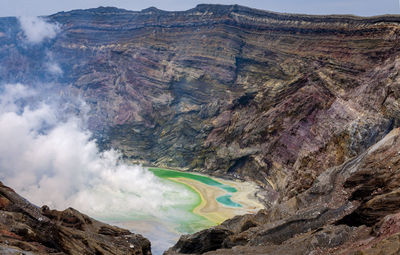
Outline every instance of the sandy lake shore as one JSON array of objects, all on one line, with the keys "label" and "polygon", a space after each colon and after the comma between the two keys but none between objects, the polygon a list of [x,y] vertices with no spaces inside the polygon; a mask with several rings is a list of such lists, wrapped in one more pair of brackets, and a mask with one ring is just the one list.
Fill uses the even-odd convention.
[{"label": "sandy lake shore", "polygon": [[[232,193],[228,193],[224,190],[218,187],[210,186],[198,181],[186,178],[168,178],[172,180],[189,186],[199,194],[202,200],[199,206],[196,207],[193,212],[204,217],[213,222],[219,224],[226,220],[235,216],[250,213],[254,213],[263,208],[263,204],[259,203],[254,195],[257,190],[257,186],[254,184],[246,182],[241,182],[229,181],[218,178],[212,178],[219,182],[233,187],[237,189],[237,192]],[[242,205],[242,207],[231,207],[225,206],[217,202],[216,198],[227,194],[232,194],[231,200]]]}]

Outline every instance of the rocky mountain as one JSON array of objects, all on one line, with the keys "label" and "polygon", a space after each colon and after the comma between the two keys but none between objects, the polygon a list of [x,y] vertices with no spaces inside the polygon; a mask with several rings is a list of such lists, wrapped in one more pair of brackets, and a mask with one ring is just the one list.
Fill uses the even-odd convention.
[{"label": "rocky mountain", "polygon": [[[160,166],[206,172],[211,174],[255,181],[265,189],[264,201],[268,208],[255,216],[247,216],[233,219],[216,228],[182,238],[170,253],[202,253],[219,249],[221,254],[246,251],[263,254],[303,254],[317,248],[324,252],[354,252],[358,254],[375,254],[372,249],[385,249],[397,240],[398,206],[398,129],[400,122],[400,51],[400,16],[384,16],[365,18],[350,16],[314,16],[273,13],[239,6],[200,5],[193,9],[181,12],[167,12],[152,8],[136,12],[107,7],[58,13],[46,18],[48,22],[59,23],[60,31],[56,37],[36,46],[21,42],[23,37],[17,18],[0,18],[0,82],[50,83],[60,96],[79,95],[90,105],[89,125],[104,148],[111,146],[122,150],[127,160]],[[63,71],[62,75],[46,71],[49,62],[56,62]],[[195,246],[199,241],[209,244],[208,248]]]},{"label": "rocky mountain", "polygon": [[147,255],[151,254],[150,242],[140,235],[134,234],[126,230],[111,226],[97,221],[71,208],[62,211],[50,210],[46,205],[40,208],[31,204],[17,194],[11,189],[0,183],[0,254],[72,254],[124,254]]},{"label": "rocky mountain", "polygon": [[[282,197],[291,197],[309,188],[317,176],[326,169],[338,165],[363,152],[399,124],[397,60],[399,27],[400,18],[388,16],[368,18],[345,16],[312,16],[271,13],[238,6],[201,5],[185,12],[167,12],[151,8],[136,12],[112,8],[102,8],[64,12],[47,17],[49,22],[57,22],[62,28],[58,36],[39,45],[25,45],[19,40],[23,35],[15,18],[0,19],[0,57],[2,64],[0,72],[1,82],[15,82],[32,83],[46,81],[56,83],[53,87],[62,93],[82,96],[91,108],[89,124],[105,146],[112,146],[122,150],[128,159],[154,165],[203,171],[215,174],[249,178],[275,191]],[[56,61],[63,71],[63,75],[56,76],[45,71],[49,61]]]}]

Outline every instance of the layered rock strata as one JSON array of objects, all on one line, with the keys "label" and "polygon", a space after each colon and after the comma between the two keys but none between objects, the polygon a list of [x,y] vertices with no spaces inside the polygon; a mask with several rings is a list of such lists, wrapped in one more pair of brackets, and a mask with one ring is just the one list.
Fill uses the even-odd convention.
[{"label": "layered rock strata", "polygon": [[261,210],[255,215],[238,216],[223,223],[219,226],[190,235],[182,236],[176,245],[165,254],[286,254],[291,255],[314,254],[399,254],[400,250],[399,242],[400,230],[400,183],[400,129],[395,129],[378,142],[363,153],[339,166],[329,169],[317,178],[311,188],[292,199],[277,205],[268,210]]},{"label": "layered rock strata", "polygon": [[[16,18],[0,18],[0,82],[51,83],[52,96],[55,92],[63,98],[81,96],[90,107],[88,124],[103,148],[112,147],[122,150],[127,160],[160,166],[207,172],[216,175],[253,180],[265,189],[264,201],[268,208],[254,216],[237,217],[219,226],[181,239],[168,253],[271,254],[398,254],[399,154],[398,132],[400,111],[400,57],[399,52],[400,16],[386,16],[364,18],[349,16],[313,16],[272,13],[239,6],[201,5],[185,12],[167,12],[152,8],[136,12],[112,8],[100,8],[59,13],[45,18],[60,25],[60,32],[55,38],[38,45],[27,44]],[[63,75],[46,72],[48,62],[56,62],[63,71]]]},{"label": "layered rock strata", "polygon": [[[240,6],[200,5],[190,11],[168,12],[152,8],[137,12],[111,8],[100,8],[59,13],[45,18],[50,22],[58,22],[61,32],[53,39],[38,45],[25,44],[17,19],[11,18],[0,18],[0,81],[34,84],[38,81],[52,82],[52,89],[63,96],[81,96],[90,106],[89,125],[103,147],[111,146],[122,150],[128,160],[160,166],[205,171],[213,174],[250,179],[271,190],[270,197],[290,198],[309,188],[320,173],[360,154],[399,124],[399,91],[398,80],[399,16],[363,18],[348,16],[316,16],[281,14],[252,9]],[[46,66],[52,61],[57,62],[63,71],[62,75],[49,73]]]}]

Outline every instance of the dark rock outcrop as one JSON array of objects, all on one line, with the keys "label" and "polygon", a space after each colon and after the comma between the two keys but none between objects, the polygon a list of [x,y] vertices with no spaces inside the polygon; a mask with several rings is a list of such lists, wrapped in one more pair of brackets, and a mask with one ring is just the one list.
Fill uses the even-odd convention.
[{"label": "dark rock outcrop", "polygon": [[[400,233],[400,206],[399,199],[400,183],[398,179],[400,175],[400,129],[395,129],[374,145],[360,155],[346,162],[340,166],[329,169],[318,177],[310,189],[287,201],[276,205],[268,210],[263,210],[254,215],[238,216],[221,224],[213,229],[205,230],[196,234],[182,237],[176,245],[165,254],[209,254],[205,252],[213,250],[212,254],[291,254],[295,255],[308,254],[397,254],[400,248],[398,241]],[[218,238],[218,244],[206,246],[217,232],[225,233],[225,238]],[[194,249],[192,243],[202,239],[203,247]]]},{"label": "dark rock outcrop", "polygon": [[51,210],[46,206],[39,208],[31,204],[17,194],[11,189],[0,183],[0,254],[77,254],[121,254],[151,255],[150,243],[146,238],[123,229],[108,225],[97,221],[71,208],[61,211]]}]

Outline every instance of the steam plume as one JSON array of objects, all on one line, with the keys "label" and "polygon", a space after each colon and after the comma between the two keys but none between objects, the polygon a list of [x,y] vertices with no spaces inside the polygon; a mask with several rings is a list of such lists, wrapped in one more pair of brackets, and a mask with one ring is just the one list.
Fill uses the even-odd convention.
[{"label": "steam plume", "polygon": [[53,24],[46,22],[43,18],[37,17],[31,17],[23,16],[18,18],[22,30],[26,38],[29,43],[36,44],[41,42],[46,39],[51,39],[55,37],[59,31],[60,29],[58,25],[57,24]]},{"label": "steam plume", "polygon": [[116,218],[131,218],[145,216],[152,216],[157,218],[182,217],[175,212],[169,211],[185,203],[190,203],[193,198],[191,194],[181,187],[163,182],[158,179],[151,173],[139,165],[130,165],[123,163],[120,159],[120,154],[114,150],[100,152],[94,140],[91,139],[91,133],[83,128],[82,120],[75,116],[60,117],[54,104],[42,102],[33,106],[25,102],[34,101],[28,99],[39,94],[23,85],[6,85],[0,97],[0,178],[8,185],[14,188],[25,197],[38,205],[46,204],[53,208],[62,209],[72,206],[92,216]]}]

